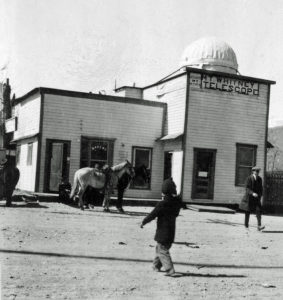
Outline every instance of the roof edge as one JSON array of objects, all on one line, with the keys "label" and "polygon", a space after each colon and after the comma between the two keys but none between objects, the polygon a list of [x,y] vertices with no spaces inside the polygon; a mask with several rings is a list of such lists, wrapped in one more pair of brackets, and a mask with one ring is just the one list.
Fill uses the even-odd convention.
[{"label": "roof edge", "polygon": [[203,69],[196,68],[190,67],[186,67],[186,71],[189,72],[203,73],[206,74],[217,75],[225,77],[242,79],[245,80],[255,81],[263,83],[272,84],[276,84],[276,81],[275,81],[264,79],[253,77],[241,75],[228,73],[216,71],[214,71]]},{"label": "roof edge", "polygon": [[162,79],[153,84],[143,87],[144,90],[158,85],[182,76],[186,74],[187,73],[193,72],[205,74],[217,75],[225,77],[234,78],[245,80],[255,81],[261,83],[272,84],[276,84],[276,81],[247,76],[236,74],[226,73],[224,72],[214,71],[203,69],[191,67],[187,67],[185,66],[176,70],[184,69],[185,71],[179,74],[175,75],[171,77],[165,77],[165,79]]},{"label": "roof edge", "polygon": [[54,95],[74,97],[81,98],[97,100],[114,101],[135,104],[151,106],[165,107],[167,104],[162,102],[156,101],[139,99],[127,97],[123,97],[111,95],[105,95],[93,93],[89,93],[83,92],[58,89],[42,87],[37,87],[30,91],[26,94],[16,99],[15,100],[15,104],[21,103],[23,101],[27,99],[33,95],[38,93],[41,94],[49,94]]}]

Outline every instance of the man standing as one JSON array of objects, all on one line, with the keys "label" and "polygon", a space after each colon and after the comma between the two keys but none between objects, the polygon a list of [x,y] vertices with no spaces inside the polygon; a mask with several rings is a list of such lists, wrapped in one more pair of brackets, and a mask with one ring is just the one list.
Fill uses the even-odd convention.
[{"label": "man standing", "polygon": [[3,190],[4,198],[6,198],[6,206],[11,206],[12,202],[12,195],[16,185],[17,185],[20,176],[19,171],[16,167],[14,167],[8,159],[5,158],[0,161],[0,185]]},{"label": "man standing", "polygon": [[259,231],[263,230],[265,227],[261,225],[261,216],[262,212],[261,199],[263,192],[262,178],[259,176],[260,168],[256,166],[252,168],[252,174],[247,178],[246,183],[246,192],[242,200],[239,208],[245,211],[245,226],[248,230],[249,224],[249,222],[250,214],[255,212],[256,213],[258,228]]}]

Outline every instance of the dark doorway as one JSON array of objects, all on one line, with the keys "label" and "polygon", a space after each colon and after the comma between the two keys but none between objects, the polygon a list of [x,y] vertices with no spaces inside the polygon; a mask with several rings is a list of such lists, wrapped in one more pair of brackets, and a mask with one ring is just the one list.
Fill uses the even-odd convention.
[{"label": "dark doorway", "polygon": [[56,140],[52,140],[46,139],[46,170],[45,183],[44,192],[59,192],[59,185],[62,181],[69,182],[70,153],[70,147],[71,143],[70,141]]},{"label": "dark doorway", "polygon": [[171,177],[172,175],[172,152],[165,152],[164,155],[164,180]]},{"label": "dark doorway", "polygon": [[216,150],[208,149],[200,149],[194,148],[194,171],[192,191],[192,199],[213,199],[214,189],[215,162],[216,160]]}]

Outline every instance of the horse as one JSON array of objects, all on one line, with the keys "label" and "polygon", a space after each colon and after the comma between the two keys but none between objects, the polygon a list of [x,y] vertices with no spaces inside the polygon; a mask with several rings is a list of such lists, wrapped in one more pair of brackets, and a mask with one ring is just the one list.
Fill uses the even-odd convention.
[{"label": "horse", "polygon": [[0,170],[1,175],[0,178],[0,183],[1,189],[3,192],[2,198],[4,196],[6,199],[6,206],[11,206],[12,202],[12,196],[15,188],[18,182],[20,175],[20,170],[7,160],[6,159],[1,163]]},{"label": "horse", "polygon": [[116,187],[120,178],[126,173],[132,178],[134,177],[134,170],[130,162],[128,160],[112,167],[104,168],[104,171],[98,171],[93,168],[86,167],[80,169],[75,172],[74,177],[74,181],[71,192],[70,196],[71,200],[75,195],[77,189],[78,190],[77,194],[79,198],[79,206],[83,211],[83,195],[87,187],[90,186],[96,189],[104,190],[104,198],[103,203],[104,211],[109,212],[110,197],[114,187]]}]

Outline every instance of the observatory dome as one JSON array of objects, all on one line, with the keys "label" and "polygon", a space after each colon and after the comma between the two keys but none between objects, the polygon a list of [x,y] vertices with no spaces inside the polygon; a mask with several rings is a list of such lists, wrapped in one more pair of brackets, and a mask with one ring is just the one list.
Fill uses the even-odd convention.
[{"label": "observatory dome", "polygon": [[183,67],[192,67],[215,71],[237,74],[238,69],[238,65],[236,56],[234,50],[225,42],[217,38],[213,37],[209,37],[207,38],[202,38],[194,42],[187,47],[183,53],[180,66]]}]

